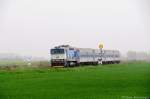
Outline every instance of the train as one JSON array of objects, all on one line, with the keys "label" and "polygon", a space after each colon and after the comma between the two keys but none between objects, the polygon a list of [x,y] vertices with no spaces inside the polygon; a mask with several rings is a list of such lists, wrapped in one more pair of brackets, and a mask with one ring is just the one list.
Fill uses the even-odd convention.
[{"label": "train", "polygon": [[84,48],[79,48],[73,47],[69,45],[60,45],[58,46],[53,47],[55,48],[50,49],[51,62],[51,66],[53,67],[58,66],[69,67],[78,66],[83,64],[86,65],[92,65],[105,64],[120,63],[120,52],[117,50],[107,50],[101,49],[100,51],[100,49]]}]

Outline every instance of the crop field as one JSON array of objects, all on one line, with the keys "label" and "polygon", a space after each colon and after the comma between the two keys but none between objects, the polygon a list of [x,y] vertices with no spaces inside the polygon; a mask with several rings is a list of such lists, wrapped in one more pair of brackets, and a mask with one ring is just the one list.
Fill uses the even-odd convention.
[{"label": "crop field", "polygon": [[0,99],[150,99],[150,63],[146,62],[136,62],[135,63],[131,63],[113,64],[109,65],[87,66],[83,66],[71,68],[22,68],[18,68],[11,70],[0,69]]}]

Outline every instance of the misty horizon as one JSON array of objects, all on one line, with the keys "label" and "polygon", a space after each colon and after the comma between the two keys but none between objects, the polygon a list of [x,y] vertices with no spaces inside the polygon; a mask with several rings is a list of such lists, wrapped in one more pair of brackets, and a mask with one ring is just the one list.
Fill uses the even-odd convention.
[{"label": "misty horizon", "polygon": [[99,42],[104,44],[104,49],[116,49],[120,51],[123,55],[129,51],[146,52],[150,53],[150,6],[149,8],[150,0],[112,0],[114,1],[108,0],[96,0],[92,1],[88,0],[78,0],[74,1],[66,0],[61,1],[61,0],[54,1],[48,0],[1,0],[0,3],[0,53],[15,53],[21,55],[27,55],[43,57],[49,57],[50,53],[49,50],[53,47],[58,45],[67,44],[75,47],[82,48],[89,48],[98,49]]}]

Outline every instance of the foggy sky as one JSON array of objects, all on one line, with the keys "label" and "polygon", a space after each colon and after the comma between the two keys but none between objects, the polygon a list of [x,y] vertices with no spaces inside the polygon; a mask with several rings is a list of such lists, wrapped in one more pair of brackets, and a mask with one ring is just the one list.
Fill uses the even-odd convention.
[{"label": "foggy sky", "polygon": [[98,48],[98,45],[101,41],[104,45],[104,49],[117,49],[124,53],[129,50],[142,51],[150,51],[150,1],[148,0],[0,0],[0,53],[17,53],[23,55],[30,55],[48,57],[50,48],[56,45],[64,44],[68,44],[76,47],[89,48]]}]

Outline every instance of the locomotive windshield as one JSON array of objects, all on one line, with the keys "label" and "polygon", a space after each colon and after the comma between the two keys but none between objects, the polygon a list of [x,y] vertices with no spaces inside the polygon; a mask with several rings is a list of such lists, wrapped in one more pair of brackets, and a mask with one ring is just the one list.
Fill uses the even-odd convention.
[{"label": "locomotive windshield", "polygon": [[64,49],[51,49],[51,54],[64,54]]}]

